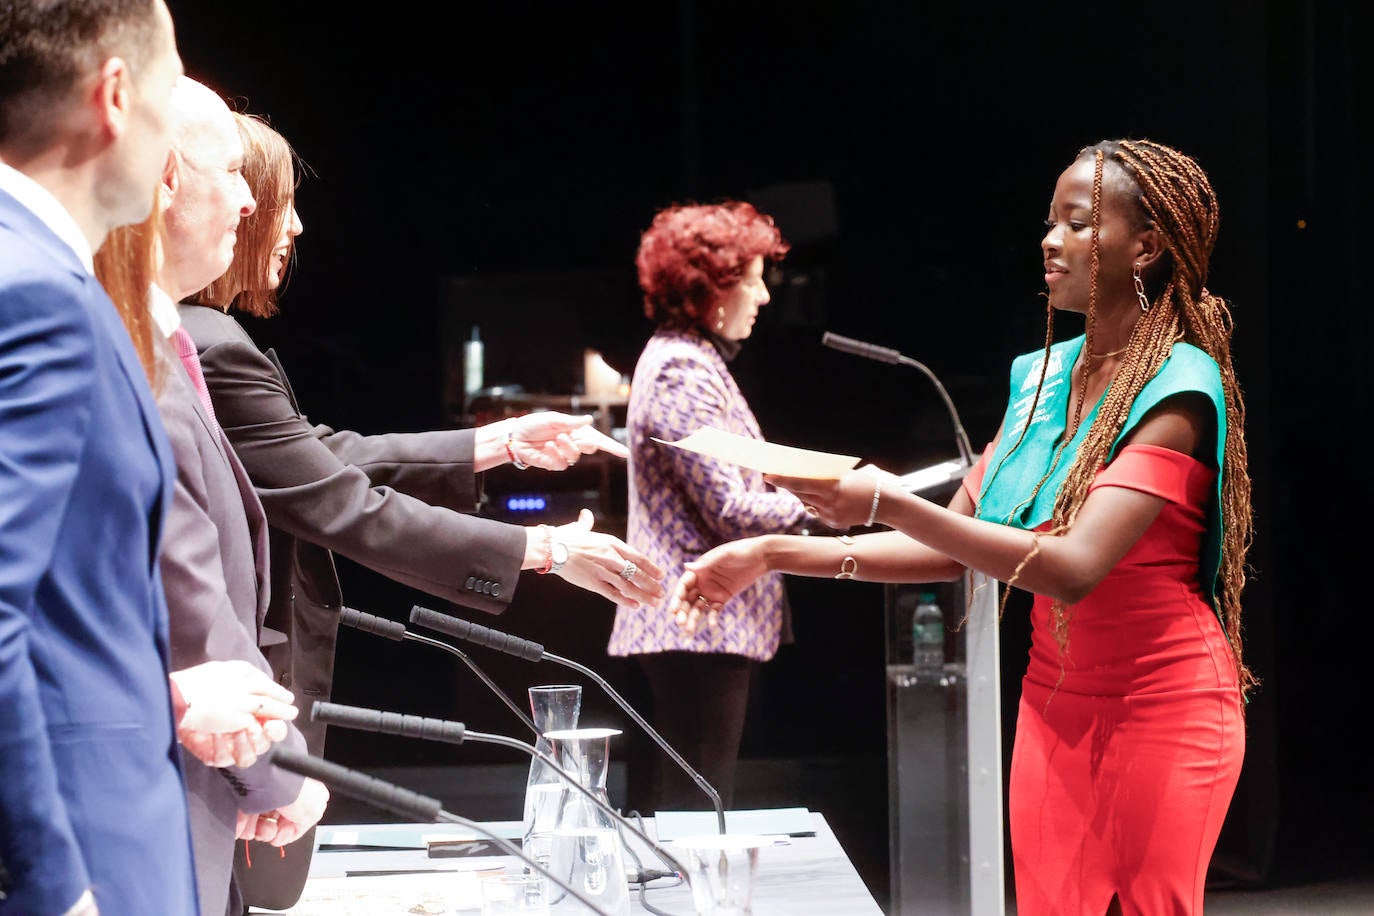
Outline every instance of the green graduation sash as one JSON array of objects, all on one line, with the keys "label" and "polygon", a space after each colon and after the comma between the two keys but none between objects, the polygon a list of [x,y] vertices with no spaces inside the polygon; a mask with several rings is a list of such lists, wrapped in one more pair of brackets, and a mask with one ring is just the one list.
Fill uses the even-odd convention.
[{"label": "green graduation sash", "polygon": [[[1054,461],[1055,450],[1066,431],[1071,372],[1086,339],[1083,335],[1051,345],[1042,393],[1033,418],[1028,416],[1046,355],[1041,350],[1016,357],[1010,372],[1010,394],[1004,418],[1002,436],[986,470],[976,517],[1030,531],[1052,518],[1054,504],[1075,455],[1097,415],[1101,400],[1094,404],[1033,502],[1026,501]],[[1112,460],[1123,439],[1149,410],[1169,396],[1190,391],[1202,393],[1212,401],[1217,419],[1216,466],[1222,468],[1227,430],[1224,391],[1217,363],[1201,349],[1186,343],[1174,343],[1170,357],[1139,393],[1106,461]],[[1200,560],[1201,581],[1215,606],[1215,581],[1220,562],[1222,530],[1220,490],[1223,476],[1218,473],[1214,496],[1207,510],[1207,530]],[[1029,421],[1027,435],[1013,454],[1007,455]]]}]

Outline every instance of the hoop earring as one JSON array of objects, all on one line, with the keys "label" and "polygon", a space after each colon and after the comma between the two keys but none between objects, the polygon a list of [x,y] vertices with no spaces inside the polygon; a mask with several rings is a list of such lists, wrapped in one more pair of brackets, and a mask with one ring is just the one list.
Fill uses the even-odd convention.
[{"label": "hoop earring", "polygon": [[1150,305],[1144,287],[1140,263],[1138,261],[1133,265],[1132,274],[1136,295],[1139,301],[1140,309],[1143,312],[1148,312]]},{"label": "hoop earring", "polygon": [[715,329],[719,331],[723,330],[725,325],[725,314],[723,306],[717,309],[717,320],[715,323]]}]

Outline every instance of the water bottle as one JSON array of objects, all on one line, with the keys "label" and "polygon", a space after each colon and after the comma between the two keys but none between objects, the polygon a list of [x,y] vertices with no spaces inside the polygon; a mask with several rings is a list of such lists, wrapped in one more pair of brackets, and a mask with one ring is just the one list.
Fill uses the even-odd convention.
[{"label": "water bottle", "polygon": [[925,590],[919,595],[912,619],[913,676],[917,683],[939,684],[943,678],[944,656],[944,621],[943,614],[934,592]]},{"label": "water bottle", "polygon": [[470,338],[464,345],[464,394],[467,399],[471,399],[474,394],[483,387],[484,362],[484,350],[477,326],[473,326]]}]

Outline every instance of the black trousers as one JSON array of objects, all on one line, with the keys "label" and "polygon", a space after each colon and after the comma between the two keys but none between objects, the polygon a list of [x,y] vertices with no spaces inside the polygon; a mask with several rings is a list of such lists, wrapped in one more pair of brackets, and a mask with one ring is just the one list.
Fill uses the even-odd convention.
[{"label": "black trousers", "polygon": [[[648,681],[652,698],[652,714],[647,717],[653,727],[719,794],[724,808],[732,808],[736,765],[748,706],[750,683],[759,663],[752,659],[734,654],[673,651],[636,656]],[[672,759],[655,746],[648,751],[652,774],[646,812],[662,810],[713,810],[708,796]]]}]

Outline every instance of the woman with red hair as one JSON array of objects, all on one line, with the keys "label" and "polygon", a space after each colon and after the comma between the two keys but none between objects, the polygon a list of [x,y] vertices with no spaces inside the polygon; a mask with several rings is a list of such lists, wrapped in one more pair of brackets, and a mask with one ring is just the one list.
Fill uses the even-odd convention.
[{"label": "woman with red hair", "polygon": [[[790,248],[771,218],[744,201],[672,206],[660,211],[642,237],[636,260],[645,313],[657,326],[637,361],[628,408],[629,486],[627,541],[659,564],[669,582],[681,575],[685,564],[718,544],[756,534],[798,532],[811,520],[799,498],[765,483],[760,473],[653,442],[653,438],[674,442],[704,426],[762,440],[757,421],[728,366],[752,331],[759,309],[771,300],[764,278],[766,264],[781,260]],[[717,626],[691,634],[673,625],[665,603],[619,605],[607,652],[615,656],[637,656],[652,691],[655,728],[717,790],[725,807],[731,807],[736,760],[742,736],[751,675],[791,636],[782,576],[764,576],[719,609]],[[653,789],[653,810],[699,808],[705,802],[697,785],[678,768],[659,766]]]}]

